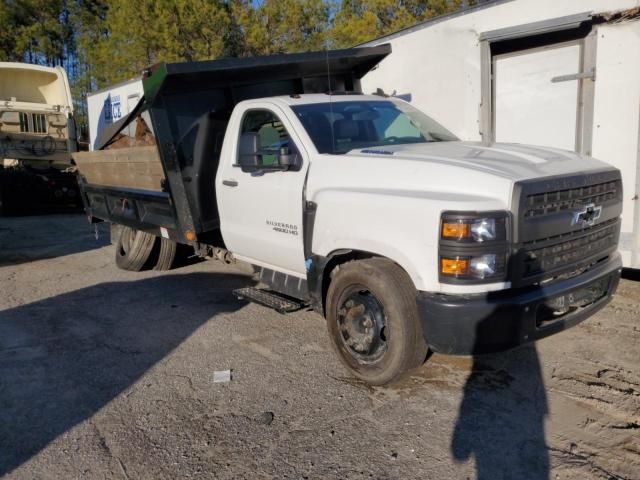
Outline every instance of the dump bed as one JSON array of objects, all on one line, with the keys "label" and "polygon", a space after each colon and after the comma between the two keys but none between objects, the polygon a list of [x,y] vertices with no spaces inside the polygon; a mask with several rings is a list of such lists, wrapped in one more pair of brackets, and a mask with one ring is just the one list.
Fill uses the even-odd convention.
[{"label": "dump bed", "polygon": [[[217,244],[220,238],[215,186],[215,176],[228,121],[235,104],[243,100],[282,95],[339,91],[361,92],[360,79],[392,51],[388,45],[310,53],[157,65],[147,70],[143,83],[145,97],[126,117],[105,129],[97,144],[100,150],[74,154],[87,213],[92,221],[106,220],[127,225],[184,243],[202,243]],[[145,118],[150,134],[155,140],[155,145],[125,147],[115,148],[130,124]]]}]

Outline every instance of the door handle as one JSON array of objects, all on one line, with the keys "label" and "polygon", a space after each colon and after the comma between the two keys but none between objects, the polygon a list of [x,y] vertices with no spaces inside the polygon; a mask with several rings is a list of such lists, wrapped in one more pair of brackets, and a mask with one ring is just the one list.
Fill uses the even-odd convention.
[{"label": "door handle", "polygon": [[224,180],[222,181],[223,185],[231,187],[236,187],[238,186],[238,182],[235,180]]}]

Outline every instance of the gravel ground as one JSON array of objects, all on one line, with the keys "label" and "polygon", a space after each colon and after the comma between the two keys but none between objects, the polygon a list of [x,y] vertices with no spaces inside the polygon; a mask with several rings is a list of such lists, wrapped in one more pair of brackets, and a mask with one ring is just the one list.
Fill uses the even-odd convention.
[{"label": "gravel ground", "polygon": [[[80,214],[0,219],[0,476],[18,479],[49,478],[201,478],[552,479],[640,479],[640,282],[623,280],[613,303],[596,316],[569,331],[508,353],[473,358],[434,356],[423,367],[389,388],[370,388],[348,377],[332,352],[323,320],[310,311],[283,316],[258,305],[241,303],[231,295],[232,288],[253,284],[249,269],[204,261],[166,273],[133,273],[116,270],[104,226],[98,239]],[[232,369],[231,383],[213,383],[213,371]]]}]

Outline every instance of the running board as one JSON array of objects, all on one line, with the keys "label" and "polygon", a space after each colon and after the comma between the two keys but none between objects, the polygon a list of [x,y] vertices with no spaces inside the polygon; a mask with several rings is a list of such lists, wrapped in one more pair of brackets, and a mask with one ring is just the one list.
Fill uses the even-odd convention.
[{"label": "running board", "polygon": [[282,314],[294,312],[302,309],[308,306],[308,304],[299,300],[284,296],[274,291],[252,287],[237,289],[233,291],[234,296],[241,300],[245,299],[252,302],[271,308]]}]

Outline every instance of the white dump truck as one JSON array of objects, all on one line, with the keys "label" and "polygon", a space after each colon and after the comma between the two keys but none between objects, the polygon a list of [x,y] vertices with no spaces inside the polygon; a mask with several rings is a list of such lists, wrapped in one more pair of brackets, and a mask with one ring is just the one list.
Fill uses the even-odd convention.
[{"label": "white dump truck", "polygon": [[[238,296],[284,312],[310,307],[326,318],[329,333],[342,361],[353,374],[372,384],[385,384],[425,361],[428,349],[448,354],[472,354],[503,350],[551,335],[578,323],[606,305],[617,287],[622,264],[617,250],[623,190],[619,171],[603,162],[561,149],[461,141],[427,115],[401,99],[360,94],[360,78],[392,51],[387,44],[376,47],[267,57],[156,65],[144,78],[144,98],[131,114],[104,131],[98,151],[75,154],[88,216],[93,221],[105,220],[122,225],[116,240],[116,261],[120,267],[136,271],[149,262],[166,269],[176,243],[189,244],[198,256],[233,259],[255,265],[264,288],[248,287],[234,292]],[[135,121],[135,137],[121,134]]]}]

